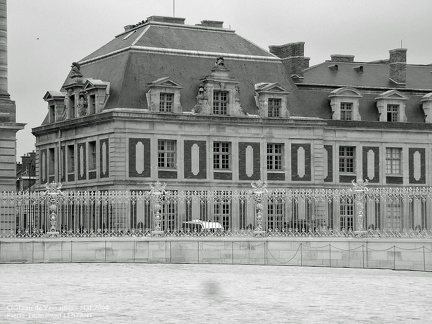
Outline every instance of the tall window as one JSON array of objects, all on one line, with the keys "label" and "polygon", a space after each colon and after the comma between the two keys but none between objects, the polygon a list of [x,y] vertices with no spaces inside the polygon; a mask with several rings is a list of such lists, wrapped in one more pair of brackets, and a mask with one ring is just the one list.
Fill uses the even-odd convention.
[{"label": "tall window", "polygon": [[223,226],[224,230],[228,230],[230,227],[230,204],[226,202],[215,202],[214,207],[214,217],[215,221],[220,223]]},{"label": "tall window", "polygon": [[279,202],[269,202],[268,207],[268,228],[271,229],[275,230],[276,228],[280,230],[282,229],[283,225],[283,204]]},{"label": "tall window", "polygon": [[283,144],[279,144],[269,143],[267,145],[267,170],[282,170],[283,152]]},{"label": "tall window", "polygon": [[231,143],[225,142],[214,142],[213,145],[213,168],[216,170],[230,170]]},{"label": "tall window", "polygon": [[96,112],[96,95],[90,95],[89,98],[89,106],[90,112],[88,113],[92,114],[95,114]]},{"label": "tall window", "polygon": [[88,143],[88,160],[89,161],[88,166],[89,170],[95,170],[96,168],[96,142],[94,141]]},{"label": "tall window", "polygon": [[175,202],[171,201],[165,201],[162,205],[162,212],[161,227],[163,231],[170,229],[170,231],[174,230],[175,228],[175,218],[177,214],[177,205]]},{"label": "tall window", "polygon": [[69,173],[70,173],[74,172],[75,168],[75,152],[74,145],[68,145],[67,148],[67,154],[68,152],[67,161],[67,169]]},{"label": "tall window", "polygon": [[268,101],[268,117],[280,117],[281,99],[273,98],[269,98]]},{"label": "tall window", "polygon": [[75,95],[71,95],[70,97],[69,95],[69,118],[75,118],[76,114],[75,113]]},{"label": "tall window", "polygon": [[161,168],[176,168],[176,141],[174,140],[159,140],[158,143],[158,167]]},{"label": "tall window", "polygon": [[339,172],[342,173],[354,173],[354,165],[355,151],[355,147],[345,147],[341,146],[340,148],[339,146]]},{"label": "tall window", "polygon": [[341,120],[352,120],[352,117],[353,103],[347,102],[343,102],[341,103],[340,112]]},{"label": "tall window", "polygon": [[386,172],[387,174],[400,175],[402,170],[402,149],[400,148],[386,148]]},{"label": "tall window", "polygon": [[213,114],[220,115],[227,115],[227,111],[228,99],[229,92],[225,91],[214,91],[213,94]]},{"label": "tall window", "polygon": [[387,107],[387,121],[392,122],[397,122],[399,119],[399,105],[393,104],[388,104]]},{"label": "tall window", "polygon": [[160,93],[160,107],[159,111],[162,112],[172,112],[172,108],[174,95],[171,93]]},{"label": "tall window", "polygon": [[401,220],[401,202],[398,200],[395,200],[387,202],[387,212],[386,227],[390,229],[397,229],[401,230],[402,225]]},{"label": "tall window", "polygon": [[340,205],[340,228],[343,229],[347,230],[352,229],[353,231],[354,219],[354,204],[352,200],[341,200]]},{"label": "tall window", "polygon": [[50,105],[49,108],[49,121],[50,123],[54,123],[55,121],[55,105]]},{"label": "tall window", "polygon": [[54,175],[55,171],[55,149],[53,148],[49,148],[48,153],[49,153],[48,168],[49,175]]}]

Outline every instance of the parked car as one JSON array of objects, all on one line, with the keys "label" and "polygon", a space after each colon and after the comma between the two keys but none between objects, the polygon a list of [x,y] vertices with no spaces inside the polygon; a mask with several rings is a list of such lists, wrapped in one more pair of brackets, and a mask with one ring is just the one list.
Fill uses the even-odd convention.
[{"label": "parked car", "polygon": [[187,221],[183,222],[183,228],[186,232],[189,228],[191,232],[198,231],[196,232],[207,231],[223,231],[223,226],[218,222],[210,221],[194,220],[190,220],[192,221]]}]

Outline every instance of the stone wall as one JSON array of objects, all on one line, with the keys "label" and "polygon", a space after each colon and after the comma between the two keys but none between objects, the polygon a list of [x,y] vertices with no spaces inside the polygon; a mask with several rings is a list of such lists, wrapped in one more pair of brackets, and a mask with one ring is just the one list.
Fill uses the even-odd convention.
[{"label": "stone wall", "polygon": [[129,238],[96,238],[4,239],[0,240],[0,263],[22,263],[81,262],[168,263],[244,264],[263,265],[308,266],[391,269],[404,270],[432,271],[432,240],[423,239],[363,239],[315,238],[300,237],[296,238],[249,238],[187,237],[179,238],[167,237],[161,238],[131,237]]}]

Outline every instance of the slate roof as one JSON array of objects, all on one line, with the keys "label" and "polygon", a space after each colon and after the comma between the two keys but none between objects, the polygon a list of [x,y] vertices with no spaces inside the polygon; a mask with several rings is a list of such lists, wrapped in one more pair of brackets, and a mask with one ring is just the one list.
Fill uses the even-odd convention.
[{"label": "slate roof", "polygon": [[[244,110],[251,114],[258,114],[256,106],[254,85],[261,82],[276,83],[289,92],[288,99],[288,108],[292,116],[302,116],[297,89],[279,58],[241,37],[229,29],[169,24],[157,22],[148,22],[135,29],[133,34],[129,31],[120,34],[111,41],[80,61],[83,78],[92,78],[110,82],[110,96],[104,109],[117,108],[130,108],[147,109],[146,93],[149,89],[149,84],[160,78],[167,77],[182,85],[181,96],[181,104],[184,112],[191,111],[197,102],[196,98],[200,80],[211,74],[212,69],[218,56],[223,56],[231,77],[240,84],[240,102]],[[72,83],[69,75],[64,84]]]},{"label": "slate roof", "polygon": [[[415,65],[407,64],[406,69],[406,86],[399,86],[389,80],[389,64],[383,64],[360,62],[338,62],[326,61],[309,68],[304,71],[304,78],[302,83],[307,84],[320,84],[340,86],[344,86],[348,85],[354,87],[383,88],[392,88],[432,90],[432,65]],[[332,70],[328,67],[335,64],[338,64],[338,71]],[[360,66],[364,67],[362,73],[357,72],[354,68]]]},{"label": "slate roof", "polygon": [[[378,121],[379,117],[376,105],[376,98],[381,94],[392,89],[396,89],[409,99],[406,102],[406,111],[407,121],[411,123],[424,123],[424,114],[421,99],[427,93],[432,91],[432,65],[415,65],[407,64],[406,69],[406,85],[398,85],[389,80],[389,66],[388,61],[376,62],[338,62],[326,61],[309,68],[304,71],[304,78],[301,83],[297,84],[300,91],[300,96],[305,106],[305,114],[321,118],[328,119],[332,118],[329,95],[334,89],[342,87],[354,87],[362,93],[363,97],[359,99],[359,111],[362,121]],[[360,66],[364,67],[362,73],[357,72],[354,68]],[[335,64],[339,65],[337,71],[328,67]]]}]

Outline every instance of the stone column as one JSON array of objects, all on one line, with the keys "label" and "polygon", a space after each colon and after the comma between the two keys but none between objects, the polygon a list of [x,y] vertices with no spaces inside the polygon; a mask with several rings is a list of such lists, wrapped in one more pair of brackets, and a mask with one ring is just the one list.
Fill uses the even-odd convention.
[{"label": "stone column", "polygon": [[6,0],[0,0],[0,97],[5,97],[9,98],[8,90],[7,71],[7,7]]}]

